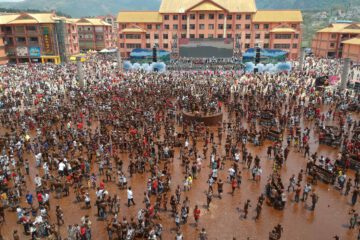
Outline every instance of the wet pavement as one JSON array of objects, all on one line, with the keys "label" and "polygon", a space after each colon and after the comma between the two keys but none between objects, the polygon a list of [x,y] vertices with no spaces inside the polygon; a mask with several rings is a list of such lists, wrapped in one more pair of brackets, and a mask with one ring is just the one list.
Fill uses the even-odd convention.
[{"label": "wet pavement", "polygon": [[[209,210],[205,209],[206,199],[205,191],[208,187],[207,180],[211,170],[209,166],[209,155],[203,163],[202,169],[198,177],[193,183],[191,190],[187,192],[182,192],[182,198],[187,195],[191,203],[188,224],[180,226],[185,239],[197,239],[198,234],[203,226],[206,230],[210,239],[217,239],[221,240],[230,239],[268,239],[269,232],[279,223],[283,226],[284,230],[282,239],[295,240],[323,240],[332,239],[336,234],[342,239],[356,239],[358,230],[349,230],[348,226],[350,217],[349,212],[353,208],[350,204],[351,195],[344,196],[333,186],[320,182],[314,187],[319,197],[319,201],[314,212],[309,210],[311,201],[294,203],[294,193],[289,193],[285,209],[281,211],[276,210],[265,202],[259,220],[254,221],[257,198],[264,190],[267,178],[272,171],[273,159],[267,159],[266,151],[271,142],[267,140],[263,146],[257,148],[250,143],[247,146],[252,155],[260,157],[263,171],[261,180],[257,183],[251,180],[251,172],[242,165],[243,179],[240,189],[236,190],[234,196],[231,195],[231,185],[226,180],[228,175],[227,170],[231,164],[230,159],[226,163],[226,167],[219,172],[219,177],[225,181],[223,199],[218,199],[217,194],[217,186],[214,187],[214,197]],[[92,223],[92,239],[108,239],[106,228],[106,221],[98,221],[96,207],[94,206],[90,209],[83,209],[84,203],[76,203],[74,191],[71,190],[70,196],[59,199],[55,199],[55,193],[51,193],[51,205],[50,216],[52,222],[56,222],[55,206],[60,205],[64,212],[65,224],[60,227],[61,234],[66,237],[67,225],[79,223],[82,216],[89,215]],[[134,193],[135,206],[127,207],[126,190],[120,190],[114,182],[104,183],[111,196],[118,194],[121,199],[120,220],[125,215],[129,221],[131,216],[135,219],[139,209],[144,207],[143,200],[143,193],[146,189],[146,182],[151,173],[137,174],[128,179],[128,185],[132,186]],[[296,149],[291,148],[288,159],[281,170],[282,179],[286,189],[292,173],[297,175],[301,168],[305,170],[306,160]],[[31,239],[23,234],[23,228],[21,224],[16,224],[16,213],[6,210],[6,221],[2,226],[2,233],[5,240],[12,239],[12,231],[17,228],[21,234],[21,239]],[[179,159],[179,148],[176,149],[174,162],[170,166],[172,178],[171,194],[175,191],[177,185],[183,186],[182,182],[184,177],[183,168]],[[163,239],[174,239],[175,233],[175,224],[170,212],[160,211],[161,220],[154,220],[161,222],[164,228]],[[312,154],[316,150],[319,156],[328,156],[333,160],[339,151],[334,148],[318,144],[312,130],[310,144]],[[34,168],[35,162],[31,157],[31,175],[26,177],[28,184],[28,189],[34,190],[33,180],[38,170]],[[201,207],[201,215],[198,228],[194,227],[194,219],[191,213],[196,203]],[[241,210],[247,198],[251,200],[251,205],[247,219],[241,218]],[[96,198],[94,191],[89,191],[93,205]],[[121,159],[126,159],[128,154],[120,154]],[[123,169],[127,169],[128,164],[125,160]],[[26,206],[25,199],[22,197],[22,206]],[[359,203],[354,207],[359,211]],[[225,154],[224,143],[221,149]],[[198,142],[198,147],[204,143]],[[156,201],[153,196],[152,202]],[[352,170],[348,173],[353,174]]]}]

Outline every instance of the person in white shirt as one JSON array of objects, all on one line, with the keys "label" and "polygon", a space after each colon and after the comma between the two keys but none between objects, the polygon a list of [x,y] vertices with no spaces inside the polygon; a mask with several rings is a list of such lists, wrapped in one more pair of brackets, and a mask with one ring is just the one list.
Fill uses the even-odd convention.
[{"label": "person in white shirt", "polygon": [[34,180],[36,187],[39,188],[42,186],[42,181],[41,176],[40,178],[38,174],[37,174]]},{"label": "person in white shirt", "polygon": [[64,162],[60,162],[58,166],[58,172],[60,176],[63,176],[64,174],[64,170],[66,166]]},{"label": "person in white shirt", "polygon": [[135,205],[135,203],[133,199],[133,192],[130,186],[127,191],[128,205],[128,207],[130,207],[130,203],[133,203],[131,204]]}]

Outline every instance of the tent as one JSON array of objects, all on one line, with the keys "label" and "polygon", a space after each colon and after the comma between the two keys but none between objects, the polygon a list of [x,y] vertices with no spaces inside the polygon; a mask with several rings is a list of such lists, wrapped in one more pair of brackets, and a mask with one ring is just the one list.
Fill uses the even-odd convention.
[{"label": "tent", "polygon": [[[261,63],[276,63],[285,61],[288,56],[288,52],[282,50],[272,49],[262,49],[260,50],[260,54],[261,58],[260,59]],[[243,55],[243,62],[255,62],[256,52],[255,48],[249,48]]]}]

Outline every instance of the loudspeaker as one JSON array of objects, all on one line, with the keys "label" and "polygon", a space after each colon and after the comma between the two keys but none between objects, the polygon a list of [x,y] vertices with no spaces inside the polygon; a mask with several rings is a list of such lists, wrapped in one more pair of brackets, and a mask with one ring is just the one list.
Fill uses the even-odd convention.
[{"label": "loudspeaker", "polygon": [[261,54],[260,51],[260,47],[256,47],[256,50],[255,63],[256,64],[260,63]]},{"label": "loudspeaker", "polygon": [[157,49],[154,45],[153,50],[153,62],[157,62]]}]

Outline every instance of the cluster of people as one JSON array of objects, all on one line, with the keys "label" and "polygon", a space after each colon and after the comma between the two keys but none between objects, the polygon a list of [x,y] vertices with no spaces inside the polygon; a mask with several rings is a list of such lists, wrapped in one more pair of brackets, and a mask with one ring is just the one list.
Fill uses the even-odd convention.
[{"label": "cluster of people", "polygon": [[[358,113],[340,107],[350,102],[359,104],[359,94],[331,89],[331,95],[314,87],[314,69],[324,72],[335,71],[333,62],[327,60],[307,58],[303,70],[290,73],[252,75],[233,72],[197,73],[185,71],[170,71],[163,73],[123,72],[110,61],[96,54],[91,54],[83,65],[83,83],[79,83],[76,64],[68,63],[62,65],[44,64],[15,65],[0,67],[1,134],[0,181],[1,206],[0,215],[3,225],[16,212],[18,224],[23,224],[24,234],[33,238],[83,240],[98,239],[105,231],[109,240],[122,239],[148,239],[153,240],[174,238],[180,240],[185,238],[205,240],[223,236],[210,236],[208,223],[200,219],[222,202],[240,198],[243,186],[250,183],[242,178],[249,174],[251,183],[259,187],[253,193],[258,196],[254,219],[259,221],[264,204],[286,212],[292,189],[294,203],[312,198],[309,210],[314,211],[319,199],[319,193],[314,189],[318,182],[307,178],[323,178],[319,169],[290,169],[293,173],[287,188],[283,185],[284,175],[283,168],[295,155],[310,165],[337,163],[337,168],[331,171],[346,190],[344,195],[351,194],[351,205],[356,206],[359,189],[360,174],[351,169],[359,161],[359,124]],[[337,147],[338,158],[331,160],[330,156],[318,157],[314,143],[321,127],[328,122],[342,129],[341,146]],[[184,121],[183,111],[203,113],[222,112],[224,116],[223,122],[212,127],[200,122]],[[12,236],[2,227],[2,239],[24,239],[15,222],[11,224]],[[243,208],[239,210],[241,220],[247,220],[252,204],[247,196]],[[280,239],[286,231],[279,223],[269,234],[269,239]],[[271,112],[271,124],[261,124],[262,112]],[[357,227],[357,214],[355,209],[351,214],[351,229]],[[196,228],[195,236],[184,229],[184,224]],[[355,174],[355,184],[344,176]],[[267,158],[262,156],[259,149],[266,149]],[[309,111],[315,112],[312,119],[306,117]],[[241,239],[238,234],[229,232],[236,239]],[[279,133],[275,139],[271,133]],[[96,215],[96,223],[91,213]],[[186,62],[195,60],[181,59]]]}]

